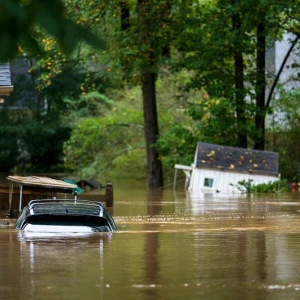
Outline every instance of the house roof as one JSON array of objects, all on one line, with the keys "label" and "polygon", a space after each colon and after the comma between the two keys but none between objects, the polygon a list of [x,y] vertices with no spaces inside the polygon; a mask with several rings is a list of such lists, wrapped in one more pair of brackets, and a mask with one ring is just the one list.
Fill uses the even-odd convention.
[{"label": "house roof", "polygon": [[0,95],[3,96],[7,96],[13,89],[13,87],[11,81],[11,76],[10,67],[9,63],[3,63],[5,64],[0,64]]},{"label": "house roof", "polygon": [[197,146],[195,162],[197,168],[205,168],[223,170],[257,174],[278,176],[278,153],[267,151],[263,151],[248,149],[226,146],[198,142]]}]

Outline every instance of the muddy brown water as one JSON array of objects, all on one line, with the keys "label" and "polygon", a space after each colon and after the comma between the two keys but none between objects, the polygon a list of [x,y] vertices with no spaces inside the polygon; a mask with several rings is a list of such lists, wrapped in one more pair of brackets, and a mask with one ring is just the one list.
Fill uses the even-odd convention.
[{"label": "muddy brown water", "polygon": [[174,192],[171,187],[159,192],[148,192],[145,183],[124,182],[119,184],[114,183],[115,205],[112,213],[119,230],[112,233],[97,233],[89,235],[72,234],[66,235],[43,235],[18,232],[10,227],[0,229],[0,299],[154,299],[300,299],[300,193],[294,193],[246,196],[200,194],[194,195],[186,194],[180,187]]}]

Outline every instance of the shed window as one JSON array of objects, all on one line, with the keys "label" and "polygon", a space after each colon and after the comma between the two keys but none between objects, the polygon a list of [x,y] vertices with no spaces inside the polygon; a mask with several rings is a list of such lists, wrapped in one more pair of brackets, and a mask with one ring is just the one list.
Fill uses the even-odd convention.
[{"label": "shed window", "polygon": [[212,188],[213,186],[214,179],[210,178],[205,178],[204,181],[204,187],[208,187]]}]

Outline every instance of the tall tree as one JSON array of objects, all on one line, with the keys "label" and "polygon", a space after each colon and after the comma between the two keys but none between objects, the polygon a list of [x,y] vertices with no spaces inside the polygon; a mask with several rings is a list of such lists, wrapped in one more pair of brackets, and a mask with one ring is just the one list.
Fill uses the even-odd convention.
[{"label": "tall tree", "polygon": [[[232,16],[232,29],[234,37],[233,57],[234,61],[234,70],[235,92],[236,111],[237,119],[238,145],[243,148],[248,148],[247,134],[243,128],[246,122],[245,109],[246,111],[245,98],[246,92],[244,86],[244,70],[243,47],[243,38],[245,34],[243,31],[243,28],[241,24],[241,17],[239,11],[235,9]],[[233,0],[231,5],[235,6],[237,1]]]},{"label": "tall tree", "polygon": [[158,188],[163,186],[163,177],[162,164],[159,158],[159,154],[153,145],[157,143],[159,136],[159,132],[157,114],[156,95],[156,91],[155,87],[157,74],[155,70],[155,62],[157,59],[153,50],[157,48],[157,42],[156,38],[152,33],[152,28],[154,20],[149,18],[151,15],[152,1],[146,0],[138,0],[137,5],[138,19],[138,23],[140,27],[139,32],[140,40],[141,44],[145,44],[149,47],[145,56],[144,60],[141,65],[141,79],[143,103],[145,134],[147,157],[148,179],[148,186],[151,188]]},{"label": "tall tree", "polygon": [[[249,83],[245,84],[245,80],[249,80],[250,50],[253,46],[253,42],[244,21],[246,16],[245,10],[241,4],[242,0],[233,0],[229,1],[220,0],[218,1],[208,1],[202,6],[191,5],[187,13],[189,20],[189,27],[182,31],[187,43],[180,45],[181,49],[188,54],[185,60],[184,66],[196,73],[188,87],[207,90],[208,95],[207,99],[202,101],[209,103],[210,99],[219,99],[219,102],[230,103],[230,108],[223,113],[234,111],[235,118],[233,119],[229,115],[219,120],[219,126],[217,126],[218,119],[214,120],[215,136],[222,135],[222,139],[218,138],[216,139],[230,145],[248,148],[248,138],[253,128],[251,124],[252,120],[250,113],[252,110],[252,104],[246,101],[246,99],[253,99],[249,87]],[[230,126],[231,130],[224,130],[224,119],[230,119],[234,122]],[[201,140],[209,139],[211,140],[212,136],[208,137],[202,135]],[[202,104],[194,103],[193,106],[198,107],[200,111]],[[199,114],[199,117],[207,119],[205,114]],[[203,134],[208,130],[200,130]],[[217,102],[213,105],[217,108]],[[183,35],[179,40],[184,39]],[[212,108],[211,113],[215,112]],[[197,43],[195,38],[197,35]],[[193,113],[193,117],[197,116]],[[219,127],[219,134],[217,129]]]},{"label": "tall tree", "polygon": [[265,57],[266,53],[266,16],[264,10],[259,10],[257,17],[257,22],[256,35],[257,33],[256,42],[256,113],[255,117],[256,137],[254,148],[260,150],[264,150],[265,146],[265,98],[266,80],[265,76],[266,61]]},{"label": "tall tree", "polygon": [[[163,186],[163,175],[162,164],[157,150],[155,145],[159,137],[158,115],[157,114],[156,83],[160,66],[169,52],[169,40],[168,33],[170,30],[169,22],[170,18],[170,6],[171,1],[137,0],[133,1],[127,0],[116,0],[108,2],[103,0],[93,1],[89,1],[89,6],[95,7],[92,11],[98,14],[99,24],[96,28],[106,39],[109,50],[101,53],[92,53],[88,56],[95,58],[95,62],[105,61],[107,70],[111,78],[122,87],[128,83],[141,86],[143,108],[146,151],[147,159],[148,186],[151,188],[159,188]],[[85,9],[84,1],[76,0],[80,8]]]},{"label": "tall tree", "polygon": [[[265,146],[265,119],[270,99],[266,100],[265,92],[267,79],[266,68],[266,49],[271,45],[272,41],[281,40],[285,28],[289,30],[298,26],[299,20],[295,7],[295,1],[257,0],[250,1],[242,0],[218,1],[205,1],[201,8],[194,0],[185,8],[186,14],[183,19],[188,20],[182,29],[182,33],[177,40],[181,41],[178,48],[185,53],[185,59],[183,67],[193,71],[195,75],[189,83],[188,88],[201,88],[208,91],[207,104],[211,98],[217,98],[221,101],[229,101],[235,111],[235,134],[229,135],[222,141],[228,144],[244,147],[250,145],[255,148],[263,150]],[[193,103],[193,117],[195,117],[194,111],[203,109],[203,104]],[[223,119],[219,119],[220,133],[223,129]],[[198,118],[207,118],[207,114],[199,113]],[[214,126],[218,121],[214,119]],[[181,42],[185,37],[185,43]]]}]

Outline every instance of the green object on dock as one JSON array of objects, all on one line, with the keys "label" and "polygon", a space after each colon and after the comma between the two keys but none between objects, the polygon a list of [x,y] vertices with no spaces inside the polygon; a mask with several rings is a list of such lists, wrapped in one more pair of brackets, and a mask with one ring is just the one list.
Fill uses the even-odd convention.
[{"label": "green object on dock", "polygon": [[[84,190],[78,186],[77,187],[77,188],[73,190],[73,192],[77,191],[77,194],[79,194],[83,192]],[[73,184],[77,185],[73,180],[69,179],[64,179],[63,181],[67,183]]]},{"label": "green object on dock", "polygon": [[9,222],[0,222],[0,227],[4,227],[9,226]]}]

